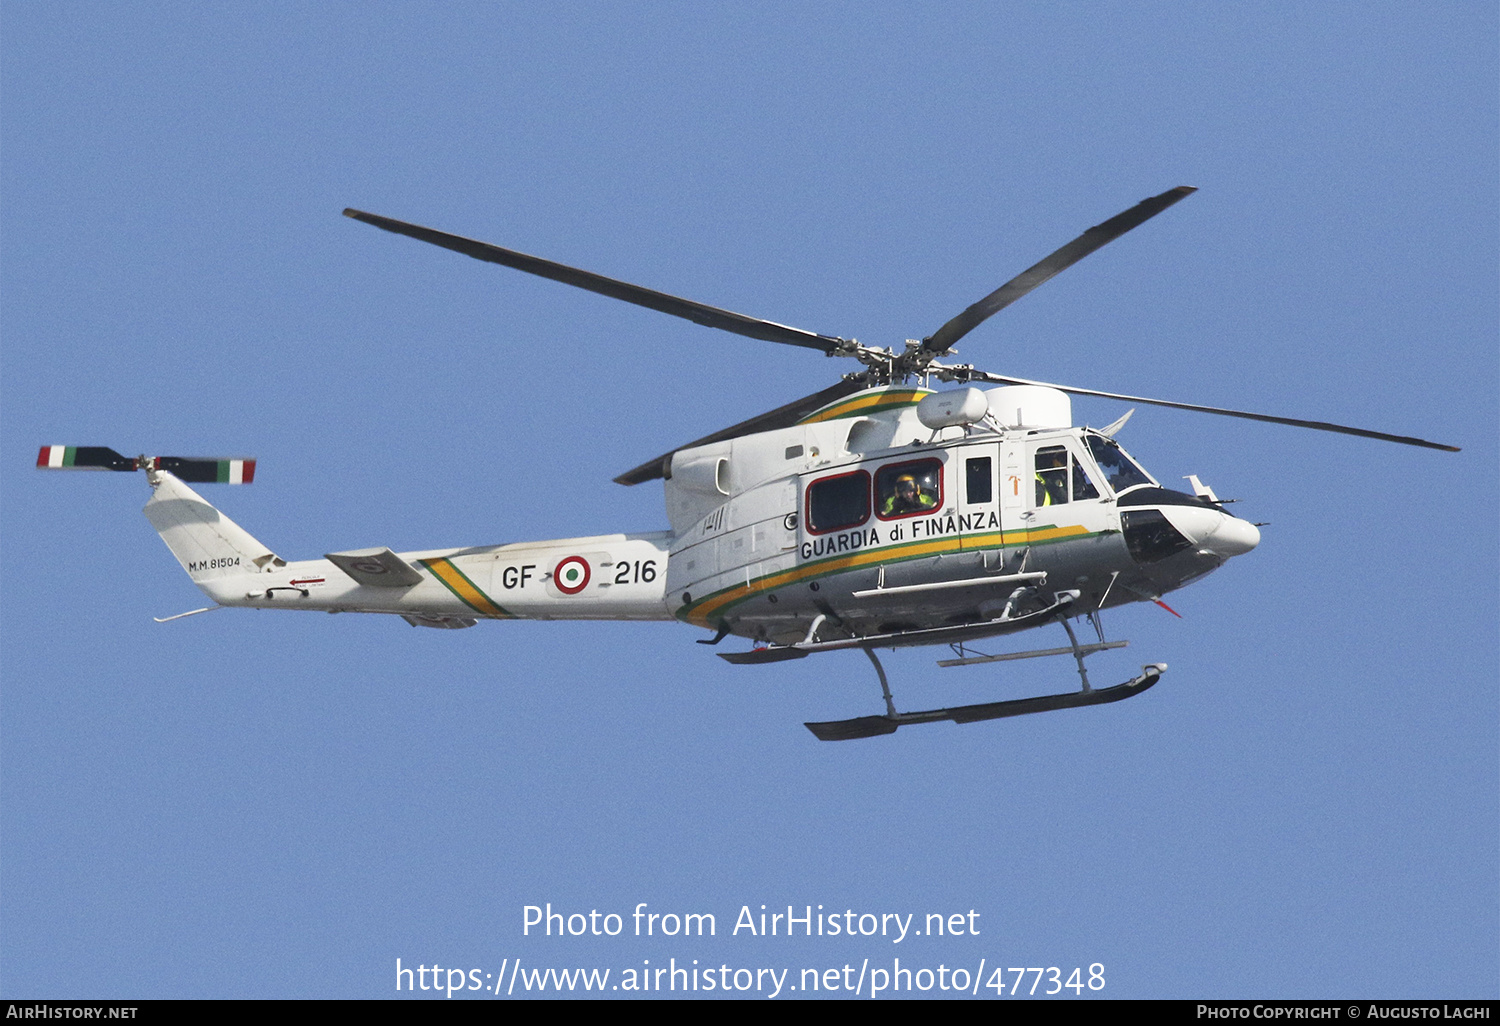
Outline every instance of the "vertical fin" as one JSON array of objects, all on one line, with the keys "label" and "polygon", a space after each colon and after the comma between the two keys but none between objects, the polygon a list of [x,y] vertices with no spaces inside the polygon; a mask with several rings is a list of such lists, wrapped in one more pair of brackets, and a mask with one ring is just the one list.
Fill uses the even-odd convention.
[{"label": "vertical fin", "polygon": [[144,508],[145,515],[190,576],[200,586],[220,578],[258,572],[268,564],[281,562],[272,551],[216,509],[169,471],[157,471],[152,474],[153,495]]}]

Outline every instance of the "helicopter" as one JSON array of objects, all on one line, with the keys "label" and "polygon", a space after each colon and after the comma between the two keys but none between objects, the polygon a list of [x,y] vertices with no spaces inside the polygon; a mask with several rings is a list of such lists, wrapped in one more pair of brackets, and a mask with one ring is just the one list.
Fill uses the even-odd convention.
[{"label": "helicopter", "polygon": [[[1363,428],[1100,391],[997,374],[946,360],[961,337],[1050,278],[1197,191],[1180,185],[1098,224],[970,306],[925,338],[887,349],[750,317],[501,247],[351,208],[344,215],[380,229],[739,335],[853,359],[862,366],[830,387],[655,456],[614,479],[624,486],[662,480],[669,528],[665,530],[401,553],[384,546],[327,553],[322,559],[286,561],[202,498],[189,484],[253,482],[256,460],[123,455],[107,447],[43,446],[38,468],[145,472],[152,492],[144,514],[212,606],[158,619],[160,623],[228,607],[389,614],[420,628],[463,629],[483,619],[678,620],[714,632],[698,643],[715,646],[731,636],[751,641],[749,650],[719,653],[734,665],[762,665],[854,648],[869,657],[881,686],[883,713],[805,724],[820,741],[889,735],[902,726],[941,721],[964,723],[1115,702],[1141,694],[1158,682],[1167,665],[1153,662],[1119,686],[1092,687],[1084,660],[1128,642],[1106,639],[1099,613],[1139,601],[1166,605],[1161,598],[1257,547],[1261,527],[1237,516],[1194,474],[1188,492],[1165,487],[1115,440],[1134,409],[1102,429],[1074,426],[1070,395],[1092,396],[1280,424],[1453,452],[1453,446]],[[1082,684],[1077,691],[922,711],[899,712],[877,650],[947,644],[956,655],[939,666],[963,666],[1071,654]],[[1067,646],[994,654],[975,651],[971,643],[1055,624],[1063,626]],[[1095,639],[1080,642],[1075,620],[1092,626]]]}]

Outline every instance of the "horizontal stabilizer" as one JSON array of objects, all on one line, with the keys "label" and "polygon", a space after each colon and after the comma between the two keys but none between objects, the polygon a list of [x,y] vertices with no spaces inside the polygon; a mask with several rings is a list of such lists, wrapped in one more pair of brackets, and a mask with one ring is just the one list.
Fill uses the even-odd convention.
[{"label": "horizontal stabilizer", "polygon": [[459,629],[471,627],[477,625],[477,619],[468,617],[448,616],[432,616],[421,614],[401,614],[403,619],[415,627],[425,627],[443,629]]},{"label": "horizontal stabilizer", "polygon": [[175,457],[171,456],[129,458],[107,447],[54,446],[41,446],[36,466],[40,469],[78,469],[132,472],[143,469],[169,471],[182,482],[247,484],[253,482],[256,460],[237,458]]},{"label": "horizontal stabilizer", "polygon": [[359,584],[377,587],[404,588],[420,583],[423,578],[418,571],[388,548],[382,547],[339,553],[330,553],[325,556]]},{"label": "horizontal stabilizer", "polygon": [[950,721],[960,724],[1054,710],[1112,703],[1143,693],[1156,683],[1165,669],[1164,664],[1152,664],[1143,667],[1140,675],[1128,682],[1109,688],[925,711],[861,717],[838,721],[809,722],[804,725],[819,739],[828,741],[864,738],[893,733],[901,726],[919,723]]}]

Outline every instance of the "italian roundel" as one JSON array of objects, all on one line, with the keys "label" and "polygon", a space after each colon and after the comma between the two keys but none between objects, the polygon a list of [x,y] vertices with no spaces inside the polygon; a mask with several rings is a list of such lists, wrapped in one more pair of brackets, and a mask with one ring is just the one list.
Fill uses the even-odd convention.
[{"label": "italian roundel", "polygon": [[578,555],[572,555],[561,559],[553,570],[552,581],[556,588],[564,595],[576,595],[587,586],[591,578],[591,569],[587,559]]}]

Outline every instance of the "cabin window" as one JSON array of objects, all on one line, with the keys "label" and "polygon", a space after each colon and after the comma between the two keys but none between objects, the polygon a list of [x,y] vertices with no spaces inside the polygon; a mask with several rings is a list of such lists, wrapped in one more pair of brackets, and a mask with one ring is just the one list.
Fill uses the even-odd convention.
[{"label": "cabin window", "polygon": [[1134,486],[1154,484],[1149,477],[1113,440],[1103,436],[1090,434],[1085,436],[1086,443],[1096,462],[1105,475],[1111,488],[1117,493]]},{"label": "cabin window", "polygon": [[1038,449],[1035,454],[1035,475],[1036,503],[1037,507],[1064,504],[1069,502],[1099,497],[1099,492],[1080,463],[1065,446],[1056,445]]},{"label": "cabin window", "polygon": [[842,530],[862,525],[870,516],[870,476],[864,470],[821,479],[808,486],[806,494],[807,521],[808,531],[816,534]]},{"label": "cabin window", "polygon": [[937,509],[942,503],[942,465],[939,460],[929,459],[888,465],[878,469],[875,480],[877,514],[883,521],[916,515]]},{"label": "cabin window", "polygon": [[968,458],[966,464],[966,501],[969,505],[986,504],[991,503],[993,496],[992,473],[992,462],[990,457]]}]

